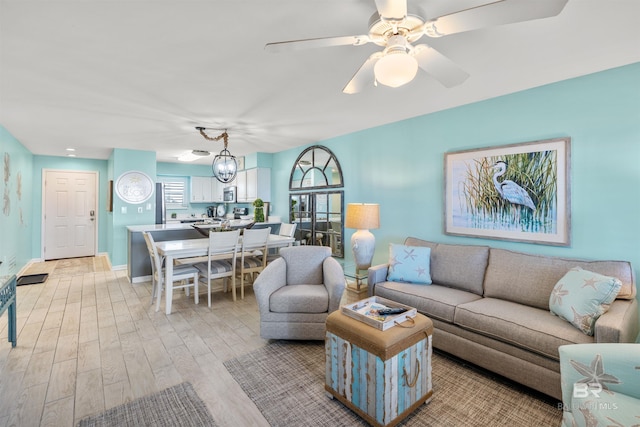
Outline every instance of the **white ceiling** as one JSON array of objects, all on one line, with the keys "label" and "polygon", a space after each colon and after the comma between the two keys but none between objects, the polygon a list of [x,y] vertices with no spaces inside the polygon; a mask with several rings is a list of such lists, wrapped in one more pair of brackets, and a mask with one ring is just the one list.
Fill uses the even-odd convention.
[{"label": "white ceiling", "polygon": [[[107,159],[114,147],[156,151],[158,161],[175,162],[178,155],[192,149],[220,151],[223,143],[205,141],[193,126],[228,128],[230,151],[237,156],[256,152],[275,152],[391,122],[640,61],[640,0],[571,0],[557,17],[484,29],[436,39],[421,38],[469,73],[471,77],[461,85],[448,90],[421,70],[414,81],[398,89],[372,86],[356,96],[343,94],[341,89],[370,54],[380,49],[377,45],[345,46],[273,54],[264,51],[265,43],[304,38],[367,34],[368,21],[375,9],[374,0],[206,0],[131,0],[125,1],[77,0],[0,0],[0,123],[34,154],[64,156],[66,147],[75,147],[79,158]],[[410,7],[418,7],[431,18],[484,3],[489,0],[410,0]],[[211,163],[212,156],[198,162]]]}]

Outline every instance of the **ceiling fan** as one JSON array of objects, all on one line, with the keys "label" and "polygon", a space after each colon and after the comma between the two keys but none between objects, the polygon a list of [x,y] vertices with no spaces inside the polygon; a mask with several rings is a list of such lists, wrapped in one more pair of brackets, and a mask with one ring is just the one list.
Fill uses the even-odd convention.
[{"label": "ceiling fan", "polygon": [[383,47],[382,51],[374,53],[368,58],[343,89],[344,93],[350,94],[359,93],[368,83],[379,83],[392,87],[398,87],[413,80],[419,67],[447,87],[453,87],[465,81],[470,76],[452,61],[442,54],[426,44],[412,45],[424,36],[431,37],[439,37],[489,27],[555,16],[561,12],[568,0],[501,0],[430,19],[407,12],[407,0],[375,0],[377,11],[370,17],[368,34],[364,35],[317,38],[268,43],[265,47],[266,51],[275,52],[313,48],[348,45],[359,46],[371,42]]}]

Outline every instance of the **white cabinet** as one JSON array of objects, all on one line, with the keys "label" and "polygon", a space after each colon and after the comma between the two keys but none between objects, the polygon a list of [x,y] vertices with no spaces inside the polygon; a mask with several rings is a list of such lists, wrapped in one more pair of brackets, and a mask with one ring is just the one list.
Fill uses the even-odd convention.
[{"label": "white cabinet", "polygon": [[236,191],[237,197],[236,195],[237,202],[247,202],[247,179],[246,181],[247,173],[246,169],[241,171],[238,171],[235,179]]},{"label": "white cabinet", "polygon": [[215,178],[211,178],[212,180],[212,201],[215,202],[223,202],[223,191],[224,187],[228,185],[219,181]]},{"label": "white cabinet", "polygon": [[270,168],[253,168],[238,172],[237,183],[237,195],[238,202],[253,203],[258,197],[264,201],[270,201],[270,182],[271,172]]},{"label": "white cabinet", "polygon": [[219,182],[216,178],[212,177],[192,176],[191,179],[190,203],[199,203],[222,202],[223,200],[222,192],[223,184]]}]

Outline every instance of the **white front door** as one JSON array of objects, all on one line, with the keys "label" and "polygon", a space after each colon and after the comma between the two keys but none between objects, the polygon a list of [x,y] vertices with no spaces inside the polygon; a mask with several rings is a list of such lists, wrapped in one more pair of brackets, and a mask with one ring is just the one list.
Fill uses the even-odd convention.
[{"label": "white front door", "polygon": [[43,241],[43,252],[45,260],[90,256],[96,256],[96,211],[97,207],[96,194],[97,172],[62,171],[44,170]]}]

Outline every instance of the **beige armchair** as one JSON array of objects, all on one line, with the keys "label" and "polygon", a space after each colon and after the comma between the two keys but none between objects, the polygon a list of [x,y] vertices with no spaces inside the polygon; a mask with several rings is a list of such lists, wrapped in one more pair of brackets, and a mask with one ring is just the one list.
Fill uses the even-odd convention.
[{"label": "beige armchair", "polygon": [[325,340],[325,322],[328,315],[338,309],[345,287],[345,280],[342,267],[331,255],[330,247],[314,246],[295,246],[280,249],[280,257],[271,263],[260,273],[254,284],[254,289],[260,312],[260,334],[263,339]]}]

